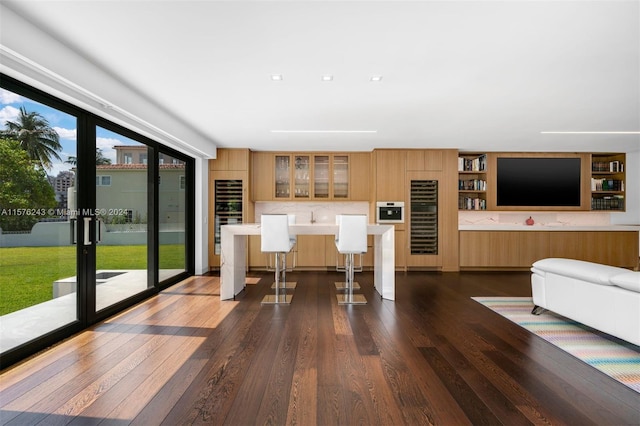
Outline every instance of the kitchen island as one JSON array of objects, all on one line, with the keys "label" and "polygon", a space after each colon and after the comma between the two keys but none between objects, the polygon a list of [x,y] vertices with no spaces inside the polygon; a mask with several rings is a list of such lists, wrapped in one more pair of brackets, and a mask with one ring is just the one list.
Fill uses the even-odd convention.
[{"label": "kitchen island", "polygon": [[[247,235],[260,235],[260,224],[234,224],[221,226],[221,254],[220,277],[220,296],[222,300],[232,299],[246,287],[246,261]],[[374,287],[383,299],[395,300],[395,254],[394,225],[389,225],[368,224],[367,233],[374,236]],[[338,231],[338,226],[334,224],[314,223],[316,224],[299,224],[291,225],[289,229],[292,235],[336,235]]]}]

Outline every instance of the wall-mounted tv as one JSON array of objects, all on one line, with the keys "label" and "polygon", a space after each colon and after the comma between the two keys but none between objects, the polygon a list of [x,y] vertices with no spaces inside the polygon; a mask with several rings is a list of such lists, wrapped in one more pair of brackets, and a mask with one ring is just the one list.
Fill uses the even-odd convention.
[{"label": "wall-mounted tv", "polygon": [[496,187],[497,195],[497,206],[509,206],[564,207],[579,207],[581,203],[581,158],[561,158],[557,157],[545,158],[532,158],[498,157],[497,162],[497,183]]}]

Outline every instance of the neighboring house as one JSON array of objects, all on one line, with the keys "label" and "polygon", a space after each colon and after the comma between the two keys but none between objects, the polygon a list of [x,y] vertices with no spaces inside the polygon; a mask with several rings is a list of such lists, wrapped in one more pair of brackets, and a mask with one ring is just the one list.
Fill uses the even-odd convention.
[{"label": "neighboring house", "polygon": [[[96,208],[106,213],[107,224],[115,220],[121,223],[147,223],[147,166],[143,164],[113,164],[96,166]],[[160,166],[159,205],[159,223],[184,223],[185,219],[184,203],[185,177],[185,166],[181,164],[165,164]]]},{"label": "neighboring house", "polygon": [[[113,147],[116,151],[116,164],[147,164],[148,160],[148,148],[144,145],[118,145]],[[170,164],[181,164],[181,161],[172,157],[159,153],[159,165]]]}]

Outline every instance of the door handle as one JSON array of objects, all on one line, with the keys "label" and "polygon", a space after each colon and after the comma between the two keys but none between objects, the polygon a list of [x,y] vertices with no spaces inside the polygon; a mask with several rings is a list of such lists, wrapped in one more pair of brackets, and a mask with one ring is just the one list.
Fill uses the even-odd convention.
[{"label": "door handle", "polygon": [[102,240],[102,228],[103,220],[99,218],[96,221],[96,234],[97,232],[96,244],[100,243]]},{"label": "door handle", "polygon": [[70,219],[70,244],[74,245],[77,244],[76,232],[77,226],[77,219],[73,218],[75,219]]},{"label": "door handle", "polygon": [[92,244],[91,238],[90,227],[90,226],[92,219],[91,217],[85,217],[83,218],[84,224],[84,245],[87,246]]}]

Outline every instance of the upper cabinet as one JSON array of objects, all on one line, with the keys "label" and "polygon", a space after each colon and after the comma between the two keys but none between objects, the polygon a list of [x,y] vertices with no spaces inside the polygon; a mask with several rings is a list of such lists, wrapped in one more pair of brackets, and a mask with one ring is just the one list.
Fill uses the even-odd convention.
[{"label": "upper cabinet", "polygon": [[591,161],[591,210],[604,210],[625,211],[625,154],[621,153],[616,154],[606,153],[593,153]]},{"label": "upper cabinet", "polygon": [[[289,153],[270,153],[261,152],[253,154],[253,188],[252,195],[254,201],[293,200],[297,201],[314,200],[368,200],[369,192],[369,154],[351,153],[340,154],[318,153],[293,154]],[[365,189],[360,185],[355,189],[352,182],[353,169],[350,156],[354,156],[358,168],[363,168],[359,172],[364,179]]]},{"label": "upper cabinet", "polygon": [[274,200],[286,200],[290,199],[303,200],[307,200],[311,198],[311,164],[310,155],[301,155],[277,154],[273,157],[274,181],[273,193],[272,195]]}]

